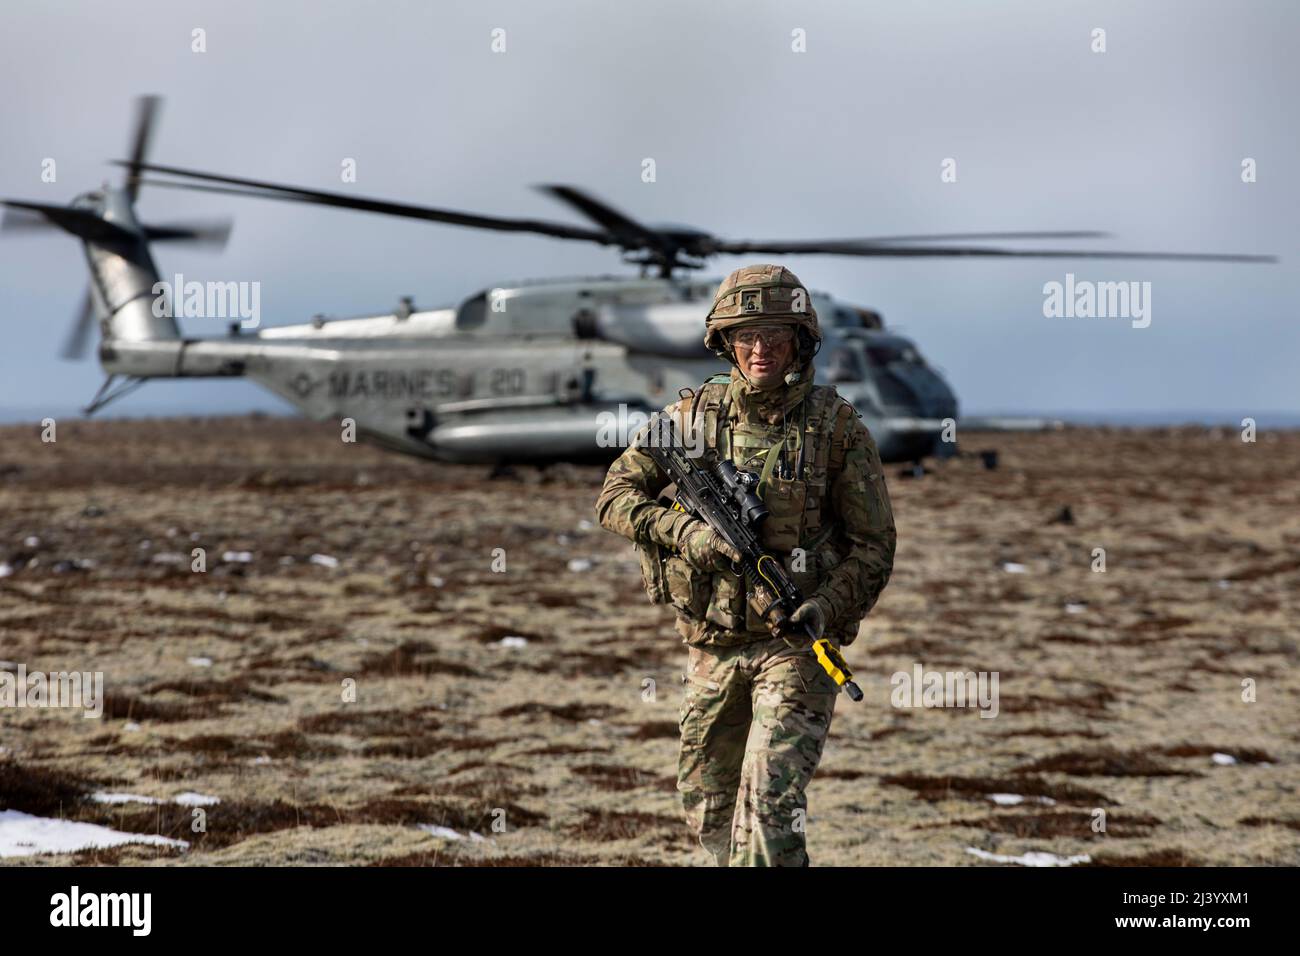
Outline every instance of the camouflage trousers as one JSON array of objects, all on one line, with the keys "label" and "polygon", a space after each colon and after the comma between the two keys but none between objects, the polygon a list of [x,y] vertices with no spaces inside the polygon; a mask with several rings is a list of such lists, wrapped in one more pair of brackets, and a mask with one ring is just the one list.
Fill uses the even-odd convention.
[{"label": "camouflage trousers", "polygon": [[809,650],[796,651],[777,638],[729,647],[690,647],[680,719],[681,737],[677,785],[688,824],[718,866],[808,866],[805,833],[807,808],[805,791],[819,763],[839,691]]}]

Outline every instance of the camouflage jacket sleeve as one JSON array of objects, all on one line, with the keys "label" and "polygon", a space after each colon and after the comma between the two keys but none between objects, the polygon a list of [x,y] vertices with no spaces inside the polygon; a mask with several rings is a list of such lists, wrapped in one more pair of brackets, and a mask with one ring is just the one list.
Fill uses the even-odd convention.
[{"label": "camouflage jacket sleeve", "polygon": [[896,529],[878,450],[867,428],[855,416],[845,443],[845,455],[842,469],[831,489],[830,502],[834,517],[840,524],[850,549],[843,561],[829,572],[814,595],[828,610],[827,621],[853,622],[859,620],[873,607],[891,576],[896,545]]},{"label": "camouflage jacket sleeve", "polygon": [[[639,544],[653,542],[676,550],[688,525],[699,520],[659,504],[654,500],[669,482],[667,477],[650,456],[637,447],[634,440],[610,467],[596,505],[598,520],[602,526]],[[668,414],[676,413],[678,406],[676,402],[665,409]]]}]

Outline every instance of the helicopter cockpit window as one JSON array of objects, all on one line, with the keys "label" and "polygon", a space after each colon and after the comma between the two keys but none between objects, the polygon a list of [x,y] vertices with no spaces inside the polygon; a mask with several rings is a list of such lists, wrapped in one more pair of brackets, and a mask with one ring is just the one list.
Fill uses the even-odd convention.
[{"label": "helicopter cockpit window", "polygon": [[486,318],[487,312],[487,297],[488,293],[485,291],[464,301],[458,309],[456,314],[455,327],[459,330],[471,329],[482,325]]},{"label": "helicopter cockpit window", "polygon": [[828,362],[828,376],[830,383],[847,383],[860,382],[864,380],[864,369],[860,358],[856,350],[848,346],[840,346],[830,354]]},{"label": "helicopter cockpit window", "polygon": [[873,363],[884,366],[896,363],[923,366],[925,363],[919,351],[909,343],[902,344],[876,344],[867,347],[867,355]]}]

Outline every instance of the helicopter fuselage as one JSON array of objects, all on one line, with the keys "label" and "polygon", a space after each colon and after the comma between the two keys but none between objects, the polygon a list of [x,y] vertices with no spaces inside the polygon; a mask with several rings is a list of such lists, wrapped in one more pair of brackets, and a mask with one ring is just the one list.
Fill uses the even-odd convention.
[{"label": "helicopter fuselage", "polygon": [[[245,376],[269,388],[313,419],[354,423],[358,434],[395,450],[448,461],[475,462],[583,460],[613,457],[628,436],[617,429],[619,441],[609,442],[609,424],[658,409],[727,366],[702,346],[704,320],[716,283],[697,279],[599,277],[501,286],[475,294],[454,307],[343,319],[318,318],[309,323],[260,329],[251,335],[233,327],[228,339],[105,341],[100,356],[107,372],[130,376]],[[916,460],[934,452],[943,419],[956,417],[956,396],[910,341],[866,324],[865,312],[813,293],[825,340],[816,361],[818,381],[832,384],[858,409],[887,460]]]}]

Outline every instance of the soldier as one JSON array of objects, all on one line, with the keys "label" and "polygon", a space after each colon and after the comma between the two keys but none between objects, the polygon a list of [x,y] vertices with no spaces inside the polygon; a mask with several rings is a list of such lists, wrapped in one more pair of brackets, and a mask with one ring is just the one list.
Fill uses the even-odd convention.
[{"label": "soldier", "polygon": [[[806,790],[819,762],[839,690],[811,654],[807,638],[775,636],[746,601],[747,583],[730,570],[737,554],[702,521],[657,501],[668,480],[651,458],[633,443],[610,468],[596,507],[601,525],[634,541],[652,601],[672,604],[689,657],[679,723],[681,736],[677,782],[688,824],[717,865],[809,865],[805,845]],[[807,600],[790,616],[838,646],[849,645],[890,577],[897,535],[876,444],[849,404],[830,386],[814,386],[813,358],[822,337],[806,290],[790,270],[770,264],[737,269],[721,283],[706,322],[705,345],[733,366],[730,373],[711,377],[698,392],[664,409],[739,468],[761,474],[760,494],[771,514],[760,531],[764,546],[782,561]]]}]

